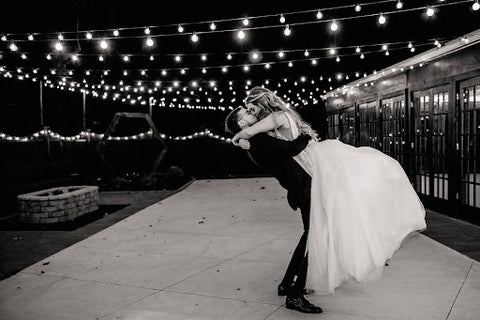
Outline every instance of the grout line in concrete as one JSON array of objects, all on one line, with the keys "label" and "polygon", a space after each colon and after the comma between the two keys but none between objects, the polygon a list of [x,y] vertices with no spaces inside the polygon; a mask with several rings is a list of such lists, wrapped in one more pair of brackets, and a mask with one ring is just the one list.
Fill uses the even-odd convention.
[{"label": "grout line in concrete", "polygon": [[203,294],[182,292],[171,290],[162,290],[160,291],[166,292],[179,294],[183,294],[192,296],[196,296],[212,298],[228,300],[232,301],[236,301],[252,303],[275,306],[279,306],[278,304],[273,303],[265,301],[263,302],[251,300],[242,299],[238,299],[229,297],[216,296]]},{"label": "grout line in concrete", "polygon": [[448,320],[449,317],[457,300],[459,295],[463,288],[465,282],[469,275],[474,263],[474,261],[472,261],[469,269],[463,281],[461,286],[460,287],[454,300],[446,317],[445,320]]}]

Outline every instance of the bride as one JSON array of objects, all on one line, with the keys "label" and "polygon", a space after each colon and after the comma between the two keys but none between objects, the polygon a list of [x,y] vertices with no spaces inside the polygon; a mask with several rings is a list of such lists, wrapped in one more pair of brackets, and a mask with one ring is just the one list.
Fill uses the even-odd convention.
[{"label": "bride", "polygon": [[[231,139],[234,144],[239,145],[241,139],[248,139],[258,133],[265,132],[274,137],[285,140],[293,140],[303,133],[313,137],[308,146],[294,159],[312,176],[311,195],[310,228],[307,245],[309,271],[307,275],[307,288],[312,289],[321,294],[331,293],[344,282],[350,279],[361,281],[369,279],[380,270],[398,249],[405,238],[413,231],[426,229],[424,207],[411,185],[403,169],[397,161],[377,150],[369,147],[354,147],[334,139],[318,142],[316,132],[293,110],[274,93],[266,88],[256,87],[251,89],[246,99],[246,112],[237,122],[242,129]],[[254,121],[244,121],[253,117]],[[250,116],[245,118],[247,112]]]}]

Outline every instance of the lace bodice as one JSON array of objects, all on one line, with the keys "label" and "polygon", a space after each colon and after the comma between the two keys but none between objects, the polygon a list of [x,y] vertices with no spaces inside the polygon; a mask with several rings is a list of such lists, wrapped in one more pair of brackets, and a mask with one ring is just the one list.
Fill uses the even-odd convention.
[{"label": "lace bodice", "polygon": [[[297,125],[292,117],[288,112],[284,112],[284,114],[287,118],[289,122],[289,128],[280,128],[273,131],[269,132],[270,135],[279,139],[289,141],[295,139],[300,135],[300,131]],[[311,151],[312,147],[316,142],[312,140],[308,144],[306,148],[296,156],[294,158],[301,167],[311,176],[312,176],[313,163],[312,158],[313,153]],[[290,139],[289,135],[290,136],[294,139]]]}]

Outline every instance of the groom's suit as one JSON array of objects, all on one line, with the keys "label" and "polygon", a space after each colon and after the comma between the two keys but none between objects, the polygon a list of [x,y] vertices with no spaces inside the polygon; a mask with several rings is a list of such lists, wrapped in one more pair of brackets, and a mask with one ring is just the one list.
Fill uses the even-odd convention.
[{"label": "groom's suit", "polygon": [[[292,141],[286,141],[271,137],[265,133],[261,133],[254,136],[249,139],[250,145],[248,152],[250,156],[255,163],[274,176],[284,188],[288,191],[287,196],[289,204],[294,211],[300,207],[304,229],[303,234],[294,252],[281,285],[288,289],[290,295],[300,295],[305,287],[307,268],[307,259],[303,259],[305,254],[309,225],[311,176],[292,158],[305,148],[310,140],[310,136],[303,135]],[[290,287],[296,274],[298,277],[293,287]]]}]

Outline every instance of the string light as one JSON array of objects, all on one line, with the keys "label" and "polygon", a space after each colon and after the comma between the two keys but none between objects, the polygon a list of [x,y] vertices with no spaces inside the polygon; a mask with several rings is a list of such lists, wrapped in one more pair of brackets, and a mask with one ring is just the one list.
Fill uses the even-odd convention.
[{"label": "string light", "polygon": [[106,40],[102,39],[104,40],[101,40],[100,45],[101,49],[106,50],[108,48],[108,44]]},{"label": "string light", "polygon": [[27,59],[27,56],[24,54],[22,54],[21,57],[24,61],[25,60]]},{"label": "string light", "polygon": [[286,20],[283,14],[281,14],[280,17],[279,21],[281,22],[279,23],[283,23],[282,24],[286,22]]},{"label": "string light", "polygon": [[320,9],[319,9],[316,14],[316,18],[319,20],[322,19],[323,15]]},{"label": "string light", "polygon": [[472,4],[472,8],[474,11],[478,11],[480,9],[480,5],[478,0],[475,0],[474,4]]},{"label": "string light", "polygon": [[63,49],[63,45],[59,42],[61,41],[57,41],[55,45],[55,49],[58,51],[62,51]]},{"label": "string light", "polygon": [[182,61],[181,60],[181,57],[178,55],[175,56],[175,61],[178,62]]},{"label": "string light", "polygon": [[195,43],[198,42],[199,38],[197,34],[195,33],[193,33],[191,37],[191,41]]},{"label": "string light", "polygon": [[334,32],[338,30],[338,25],[336,21],[337,20],[333,20],[330,26],[331,31],[333,31]]},{"label": "string light", "polygon": [[64,39],[63,35],[60,33],[59,33],[57,37],[59,39],[57,40],[63,41]]},{"label": "string light", "polygon": [[51,60],[51,55],[49,54],[47,54],[46,58],[47,60]]},{"label": "string light", "polygon": [[227,57],[228,60],[231,60],[232,59],[232,55],[230,54],[228,54]]},{"label": "string light", "polygon": [[184,29],[182,25],[178,25],[177,31],[180,33],[183,33],[184,31]]},{"label": "string light", "polygon": [[101,54],[98,59],[99,59],[99,61],[103,62],[104,60],[104,58]]},{"label": "string light", "polygon": [[378,20],[379,24],[385,24],[386,20],[385,16],[381,13],[379,16]]},{"label": "string light", "polygon": [[31,34],[28,35],[28,40],[33,41],[34,40],[34,36]]},{"label": "string light", "polygon": [[149,32],[151,32],[149,27],[148,27],[144,29],[144,33],[148,35],[151,33]]},{"label": "string light", "polygon": [[362,11],[361,10],[361,8],[360,4],[357,4],[355,7],[355,11],[358,12]]},{"label": "string light", "polygon": [[399,0],[398,0],[396,4],[396,8],[398,9],[402,9],[403,5],[403,3]]},{"label": "string light", "polygon": [[1,41],[7,41],[7,37],[4,35],[2,35],[1,39],[0,37]]},{"label": "string light", "polygon": [[202,61],[206,61],[207,59],[206,55],[202,55],[201,58]]},{"label": "string light", "polygon": [[153,55],[150,55],[150,56],[149,60],[151,61],[155,61],[153,60],[155,59]]},{"label": "string light", "polygon": [[124,62],[128,62],[130,59],[128,55],[124,55],[123,60]]},{"label": "string light", "polygon": [[113,35],[116,37],[120,36],[118,35],[120,34],[118,29],[116,29],[113,31]]},{"label": "string light", "polygon": [[283,58],[285,55],[283,51],[281,51],[278,53],[278,57],[280,58]]},{"label": "string light", "polygon": [[291,34],[291,30],[289,26],[290,25],[286,25],[285,29],[284,30],[284,35],[286,36],[290,36]]},{"label": "string light", "polygon": [[242,22],[244,26],[248,26],[249,24],[249,19],[248,18],[244,18]]},{"label": "string light", "polygon": [[146,45],[150,47],[151,47],[155,44],[154,43],[153,39],[149,36],[146,41]]},{"label": "string light", "polygon": [[360,53],[361,51],[360,47],[358,45],[355,50],[357,52],[355,53]]},{"label": "string light", "polygon": [[13,42],[12,42],[9,47],[9,48],[12,52],[16,52],[18,49],[17,45]]},{"label": "string light", "polygon": [[245,37],[245,32],[241,29],[240,29],[237,34],[238,39],[243,40]]},{"label": "string light", "polygon": [[431,17],[433,16],[435,12],[433,8],[432,7],[428,7],[426,11],[426,15],[430,17]]},{"label": "string light", "polygon": [[304,56],[307,57],[310,55],[309,51],[306,49],[304,53]]}]

